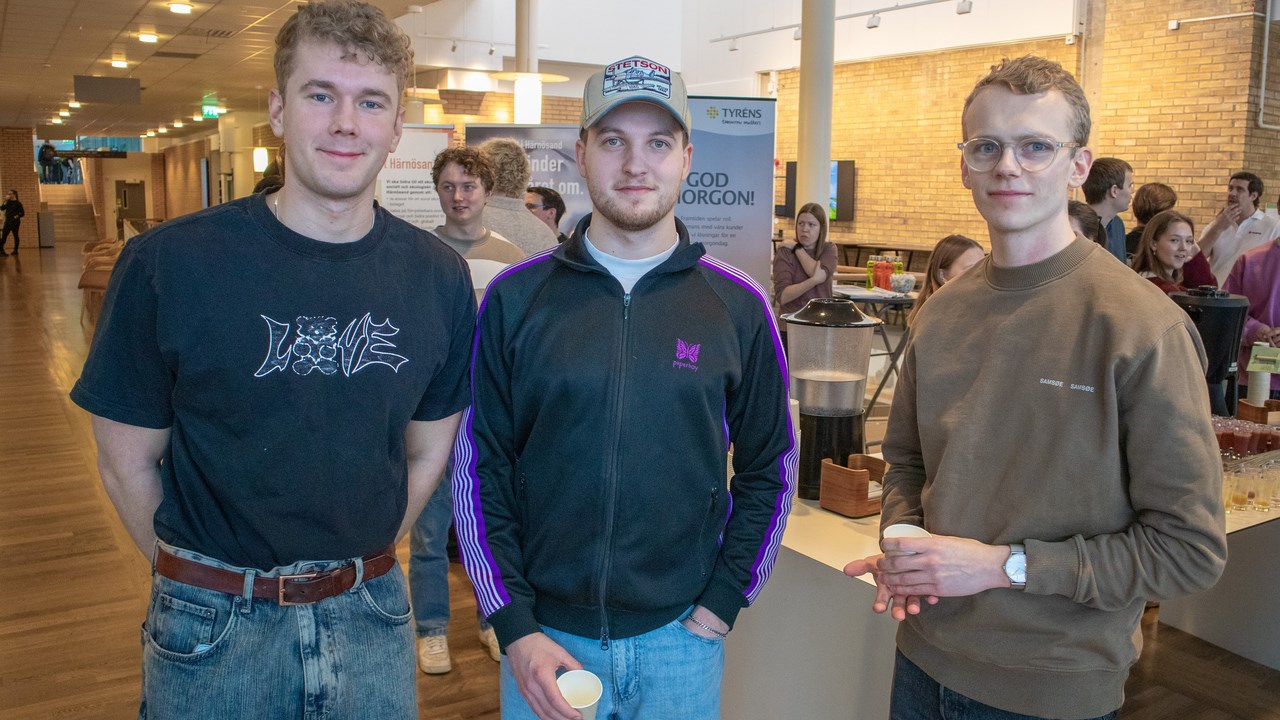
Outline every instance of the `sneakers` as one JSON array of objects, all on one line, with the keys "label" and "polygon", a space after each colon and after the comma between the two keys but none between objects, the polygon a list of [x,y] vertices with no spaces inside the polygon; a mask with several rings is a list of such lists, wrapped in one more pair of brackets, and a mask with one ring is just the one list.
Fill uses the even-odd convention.
[{"label": "sneakers", "polygon": [[417,658],[419,670],[427,674],[441,674],[448,673],[451,669],[451,661],[446,634],[423,636],[417,639]]},{"label": "sneakers", "polygon": [[500,662],[501,650],[496,635],[492,627],[481,628],[479,634],[479,638],[482,645],[485,646],[492,660],[496,662]]}]

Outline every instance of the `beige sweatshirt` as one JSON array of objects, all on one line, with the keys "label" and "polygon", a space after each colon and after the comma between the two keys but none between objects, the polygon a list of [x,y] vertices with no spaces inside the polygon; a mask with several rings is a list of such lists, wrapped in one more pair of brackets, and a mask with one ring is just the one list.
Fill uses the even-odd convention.
[{"label": "beige sweatshirt", "polygon": [[906,349],[883,450],[892,467],[886,478],[882,527],[902,521],[924,526],[930,533],[972,538],[991,544],[1026,543],[1027,589],[992,589],[970,597],[946,598],[902,624],[897,641],[903,653],[941,684],[981,702],[1014,712],[1050,718],[1096,718],[1121,706],[1127,672],[1140,654],[1139,622],[1145,601],[1193,593],[1213,585],[1225,564],[1226,548],[1220,490],[1221,466],[1210,420],[1200,338],[1188,316],[1158,289],[1092,243],[1079,237],[1066,249],[1038,264],[1000,269],[988,260],[944,287],[920,310]]}]

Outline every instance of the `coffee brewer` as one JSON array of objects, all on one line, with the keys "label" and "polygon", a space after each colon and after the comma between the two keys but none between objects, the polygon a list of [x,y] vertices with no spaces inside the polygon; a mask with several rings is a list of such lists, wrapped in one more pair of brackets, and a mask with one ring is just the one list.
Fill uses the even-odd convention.
[{"label": "coffee brewer", "polygon": [[863,452],[865,448],[863,424],[864,400],[871,348],[876,329],[883,321],[863,314],[852,300],[838,298],[812,299],[797,312],[783,316],[788,328],[788,354],[792,396],[800,405],[800,452],[798,472],[798,497],[809,500],[819,500],[822,459],[829,458],[839,465],[846,465],[850,454]]},{"label": "coffee brewer", "polygon": [[1216,415],[1232,416],[1236,413],[1237,397],[1238,356],[1241,348],[1241,338],[1249,304],[1247,297],[1228,293],[1206,286],[1170,294],[1170,298],[1187,312],[1199,331],[1208,361],[1206,375],[1212,411]]}]

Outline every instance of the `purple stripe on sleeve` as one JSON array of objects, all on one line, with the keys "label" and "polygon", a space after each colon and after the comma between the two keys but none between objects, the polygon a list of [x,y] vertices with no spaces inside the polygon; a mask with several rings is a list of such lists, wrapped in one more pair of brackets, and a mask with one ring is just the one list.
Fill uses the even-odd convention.
[{"label": "purple stripe on sleeve", "polygon": [[[789,448],[779,457],[779,472],[783,487],[776,498],[773,513],[761,547],[751,570],[751,579],[744,593],[749,605],[755,601],[771,573],[778,554],[794,494],[798,460],[798,450],[789,406],[785,406],[785,412]],[[779,331],[768,294],[756,284],[754,280],[736,268],[708,255],[704,255],[698,262],[741,286],[750,292],[759,300],[770,331],[778,367],[782,376],[785,390],[783,400],[784,406],[789,402],[789,373]]]},{"label": "purple stripe on sleeve", "polygon": [[[478,321],[473,346],[471,370],[472,392],[472,406],[465,411],[454,447],[454,472],[451,480],[454,499],[454,514],[455,526],[464,565],[473,584],[481,612],[488,616],[510,603],[510,596],[502,581],[501,570],[489,546],[481,507],[480,482],[478,475],[476,445],[473,428],[473,417],[475,402],[475,358],[478,352],[481,326]],[[549,259],[554,248],[532,256],[503,270],[490,282],[480,306],[478,316],[483,317],[491,289],[506,277],[522,269]]]}]

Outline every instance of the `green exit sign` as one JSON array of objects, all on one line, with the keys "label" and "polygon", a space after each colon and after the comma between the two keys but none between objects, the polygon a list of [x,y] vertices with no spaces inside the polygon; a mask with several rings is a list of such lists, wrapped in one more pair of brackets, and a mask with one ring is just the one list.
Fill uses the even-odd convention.
[{"label": "green exit sign", "polygon": [[221,109],[216,105],[203,105],[201,110],[202,112],[202,116],[207,119],[214,119],[218,118],[220,114],[219,110]]}]

